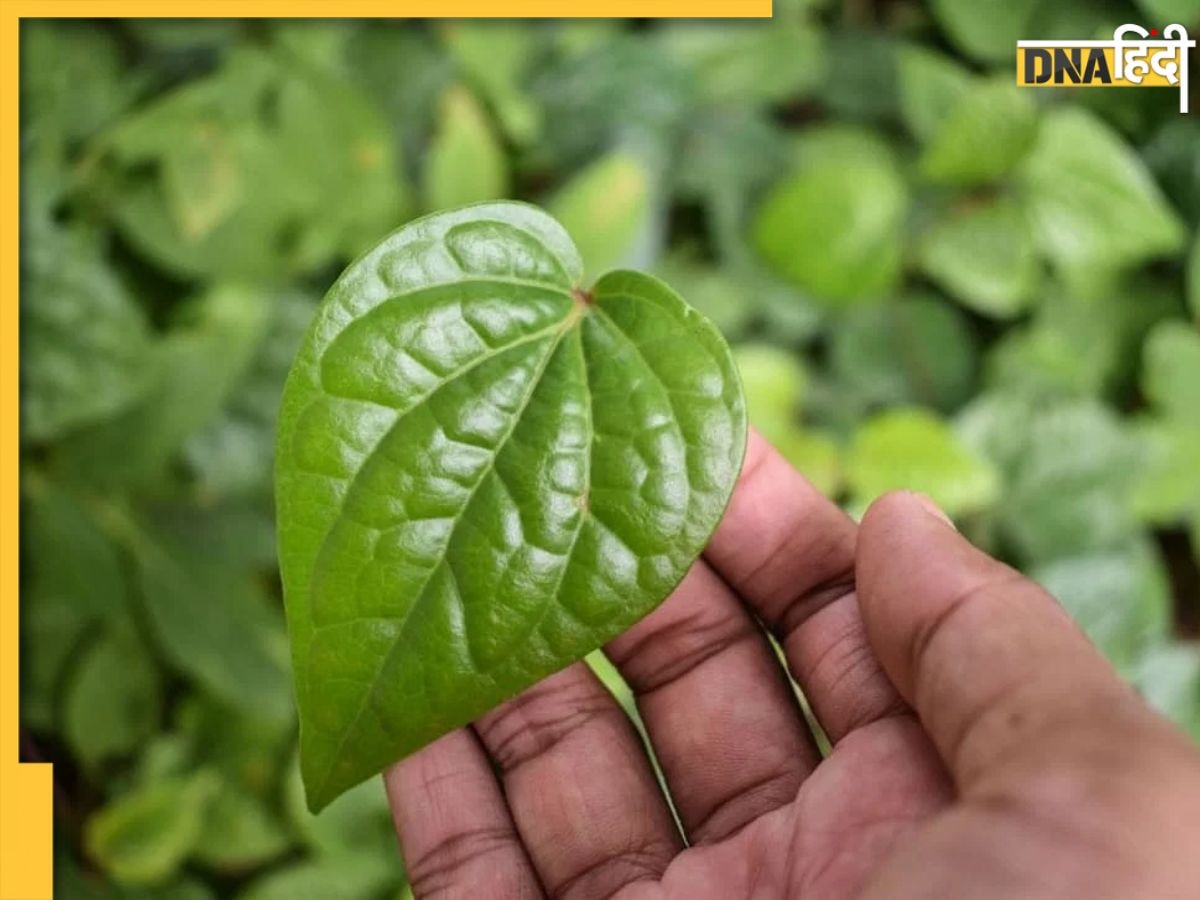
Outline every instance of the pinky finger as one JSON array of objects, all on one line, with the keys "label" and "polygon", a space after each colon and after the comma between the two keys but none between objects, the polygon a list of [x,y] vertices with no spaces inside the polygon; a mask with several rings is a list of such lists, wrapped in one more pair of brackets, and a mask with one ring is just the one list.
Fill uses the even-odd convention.
[{"label": "pinky finger", "polygon": [[384,776],[389,801],[414,897],[473,897],[542,898],[543,891],[517,834],[503,796],[479,741],[469,729],[458,729],[391,767]]}]

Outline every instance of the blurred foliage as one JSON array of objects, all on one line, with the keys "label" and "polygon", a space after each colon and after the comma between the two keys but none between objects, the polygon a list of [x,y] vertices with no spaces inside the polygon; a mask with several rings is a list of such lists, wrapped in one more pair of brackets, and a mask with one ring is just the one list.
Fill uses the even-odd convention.
[{"label": "blurred foliage", "polygon": [[26,756],[56,762],[59,895],[71,898],[386,898],[403,896],[403,878],[379,781],[361,786],[314,820],[301,801],[272,526],[271,463],[274,417],[282,379],[317,299],[348,260],[410,217],[444,206],[511,195],[547,205],[575,235],[592,275],[620,265],[651,267],[712,318],[735,345],[755,424],[821,488],[858,513],[881,491],[910,486],[937,498],[973,540],[1045,583],[1148,699],[1200,736],[1200,231],[1200,119],[1178,116],[1174,91],[1020,91],[1012,85],[1013,42],[1022,37],[1090,38],[1148,17],[1200,25],[1197,0],[900,0],[888,3],[781,0],[772,23],[25,21],[22,31],[22,712]]}]

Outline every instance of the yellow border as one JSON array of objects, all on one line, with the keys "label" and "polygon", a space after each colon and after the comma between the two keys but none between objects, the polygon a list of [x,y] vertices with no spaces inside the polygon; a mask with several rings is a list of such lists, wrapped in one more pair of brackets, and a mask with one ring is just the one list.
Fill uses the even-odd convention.
[{"label": "yellow border", "polygon": [[232,18],[498,18],[768,18],[772,13],[771,0],[573,0],[422,0],[178,0],[169,3],[164,0],[4,0],[5,17]]},{"label": "yellow border", "polygon": [[52,770],[50,764],[18,765],[18,571],[18,412],[18,301],[18,64],[19,4],[1,1],[3,12],[0,18],[0,188],[4,205],[0,238],[0,258],[2,319],[0,323],[0,431],[3,437],[3,470],[0,474],[0,900],[40,900],[52,894]]},{"label": "yellow border", "polygon": [[483,18],[490,17],[633,18],[770,18],[772,0],[545,0],[406,0],[90,0],[0,0],[0,181],[4,209],[0,229],[0,367],[0,430],[3,440],[0,486],[0,900],[45,900],[52,897],[52,767],[48,764],[19,764],[18,665],[18,321],[18,190],[19,23],[21,18],[56,17],[256,18],[281,17],[346,18],[374,17]]}]

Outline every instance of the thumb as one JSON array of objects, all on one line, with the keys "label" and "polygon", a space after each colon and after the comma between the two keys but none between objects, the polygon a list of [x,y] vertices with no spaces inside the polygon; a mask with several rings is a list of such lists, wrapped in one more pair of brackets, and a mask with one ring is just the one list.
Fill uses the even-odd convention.
[{"label": "thumb", "polygon": [[962,793],[967,794],[985,778],[1025,777],[1064,762],[1071,766],[1111,772],[1129,764],[1129,734],[1144,740],[1162,737],[1155,745],[1185,759],[1195,755],[1185,738],[1140,701],[1051,596],[1011,568],[987,556],[964,539],[928,499],[902,491],[882,497],[868,510],[859,531],[856,561],[859,601],[869,640],[886,673],[918,715]]}]

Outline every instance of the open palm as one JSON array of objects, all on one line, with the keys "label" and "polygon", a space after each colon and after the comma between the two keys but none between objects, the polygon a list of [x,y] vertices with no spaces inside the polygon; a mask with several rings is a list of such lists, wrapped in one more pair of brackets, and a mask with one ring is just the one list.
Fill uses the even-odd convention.
[{"label": "open palm", "polygon": [[[710,548],[666,603],[604,649],[631,685],[678,815],[674,818],[634,728],[594,675],[580,663],[546,679],[466,729],[452,733],[393,767],[385,779],[416,897],[722,898],[763,897],[1188,896],[1200,873],[1178,863],[1200,826],[1200,758],[1186,741],[1127,690],[1048,595],[970,546],[921,498],[900,493],[877,503],[859,528],[754,436],[745,469]],[[791,674],[833,746],[824,760],[763,624],[776,636]],[[1114,734],[1139,735],[1138,766]],[[1170,821],[1170,836],[1152,826]]]}]

